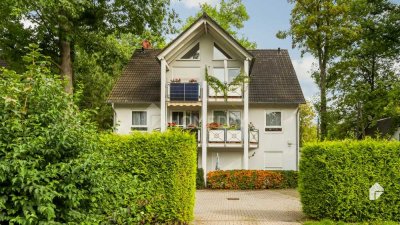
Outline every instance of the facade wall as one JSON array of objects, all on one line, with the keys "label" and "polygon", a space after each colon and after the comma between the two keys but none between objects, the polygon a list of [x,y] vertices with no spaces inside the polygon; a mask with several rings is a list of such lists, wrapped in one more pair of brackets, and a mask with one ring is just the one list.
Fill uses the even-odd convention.
[{"label": "facade wall", "polygon": [[147,120],[148,132],[160,128],[160,109],[159,104],[148,104],[114,104],[114,120],[115,132],[119,134],[128,134],[131,132],[132,122],[132,111],[147,111]]},{"label": "facade wall", "polygon": [[[224,66],[224,60],[213,60],[213,52],[214,42],[218,44],[218,41],[214,39],[211,35],[203,35],[198,39],[189,43],[184,47],[182,47],[182,50],[177,53],[175,59],[169,63],[170,70],[168,70],[166,75],[167,76],[166,80],[168,84],[172,79],[181,79],[181,82],[187,82],[191,79],[196,79],[199,83],[205,80],[205,68],[207,67],[209,75],[211,74],[214,67],[223,68]],[[198,43],[200,44],[200,60],[186,60],[180,59],[185,53]],[[232,68],[243,68],[243,60],[234,60],[240,58],[232,52],[224,48],[224,51],[234,59],[227,60],[227,67]],[[223,46],[220,43],[219,46]]]}]

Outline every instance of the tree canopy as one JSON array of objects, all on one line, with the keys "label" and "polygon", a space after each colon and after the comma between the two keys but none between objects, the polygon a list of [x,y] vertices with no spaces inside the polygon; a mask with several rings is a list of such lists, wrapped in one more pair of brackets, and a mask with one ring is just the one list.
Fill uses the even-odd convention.
[{"label": "tree canopy", "polygon": [[212,18],[224,29],[236,39],[240,43],[247,49],[256,49],[256,43],[248,40],[248,38],[243,35],[240,35],[239,30],[244,27],[244,22],[249,20],[250,16],[248,14],[245,6],[242,2],[242,0],[221,0],[217,5],[213,6],[211,4],[205,3],[200,5],[201,10],[194,16],[188,17],[185,24],[184,23],[183,30],[189,26],[199,17],[205,12]]}]

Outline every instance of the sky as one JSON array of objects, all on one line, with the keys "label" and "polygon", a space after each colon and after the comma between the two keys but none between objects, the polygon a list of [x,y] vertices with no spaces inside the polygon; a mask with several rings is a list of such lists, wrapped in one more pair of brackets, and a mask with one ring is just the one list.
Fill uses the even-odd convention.
[{"label": "sky", "polygon": [[[290,13],[293,6],[286,1],[288,0],[243,0],[250,18],[249,20],[244,23],[244,28],[239,32],[250,39],[249,40],[257,43],[257,49],[276,49],[279,47],[282,49],[288,49],[290,55],[304,95],[307,100],[310,100],[318,94],[318,89],[311,77],[311,71],[316,65],[315,59],[309,55],[304,55],[302,58],[299,49],[292,49],[292,46],[290,37],[283,40],[276,38],[276,33],[280,30],[287,30],[290,26]],[[219,0],[172,0],[172,6],[183,21],[189,16],[195,15],[199,9],[199,4],[206,2],[212,4],[216,4]]]}]

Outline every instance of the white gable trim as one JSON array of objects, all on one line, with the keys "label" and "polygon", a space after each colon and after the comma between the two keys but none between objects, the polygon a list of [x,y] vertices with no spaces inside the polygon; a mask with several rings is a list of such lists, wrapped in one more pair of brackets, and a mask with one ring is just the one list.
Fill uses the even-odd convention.
[{"label": "white gable trim", "polygon": [[235,41],[234,41],[232,37],[226,33],[226,32],[207,16],[203,16],[189,28],[183,32],[180,36],[169,45],[165,48],[163,50],[157,57],[160,61],[163,58],[167,58],[171,53],[176,52],[179,48],[179,46],[182,46],[192,38],[202,32],[209,33],[209,29],[212,29],[226,41],[236,50],[247,59],[252,61],[253,57],[250,53],[246,51],[246,49]]}]

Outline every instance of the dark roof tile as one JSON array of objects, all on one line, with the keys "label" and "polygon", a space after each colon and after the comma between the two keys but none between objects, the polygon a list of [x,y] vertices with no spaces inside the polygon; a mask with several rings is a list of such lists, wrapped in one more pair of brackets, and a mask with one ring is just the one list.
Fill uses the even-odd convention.
[{"label": "dark roof tile", "polygon": [[131,59],[125,67],[121,75],[114,86],[107,101],[110,102],[120,103],[145,102],[160,102],[160,88],[161,84],[160,73],[161,69],[160,64],[156,57],[160,50],[148,49],[143,52],[140,50],[135,51]]},{"label": "dark roof tile", "polygon": [[[287,50],[248,50],[255,57],[251,69],[250,87],[249,98],[250,103],[289,103],[296,104],[305,102],[303,94],[292,64],[289,56]],[[160,76],[160,64],[156,57],[162,50],[150,50],[143,52],[138,50],[133,54],[132,58],[123,71],[121,76],[116,83],[108,99],[108,102],[121,103],[160,102],[160,89],[161,83]]]}]

